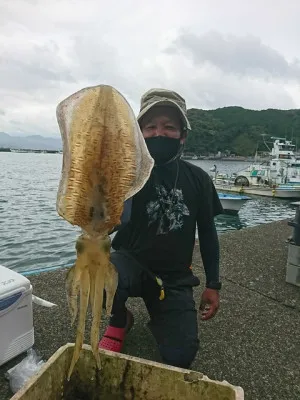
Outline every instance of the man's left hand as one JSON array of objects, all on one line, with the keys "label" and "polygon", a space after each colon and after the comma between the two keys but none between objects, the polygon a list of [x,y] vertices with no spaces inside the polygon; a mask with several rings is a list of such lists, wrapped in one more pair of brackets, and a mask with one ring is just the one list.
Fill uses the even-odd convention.
[{"label": "man's left hand", "polygon": [[202,293],[200,308],[201,314],[201,320],[206,320],[210,319],[215,316],[219,308],[219,294],[218,290],[207,288]]}]

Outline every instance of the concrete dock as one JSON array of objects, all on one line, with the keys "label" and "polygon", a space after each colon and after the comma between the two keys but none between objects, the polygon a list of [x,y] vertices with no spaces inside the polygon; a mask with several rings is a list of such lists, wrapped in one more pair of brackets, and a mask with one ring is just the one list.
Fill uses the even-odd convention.
[{"label": "concrete dock", "polygon": [[[214,319],[200,323],[200,349],[191,369],[202,372],[212,379],[225,380],[244,389],[246,400],[300,400],[300,288],[285,283],[287,255],[287,246],[286,239],[292,234],[292,228],[287,225],[287,221],[281,221],[227,233],[220,235],[221,255],[221,273],[223,284],[221,295],[221,307]],[[75,328],[70,328],[70,320],[65,298],[64,281],[66,269],[29,277],[36,295],[56,303],[58,307],[50,309],[34,305],[35,343],[34,347],[42,356],[45,361],[62,345],[75,340]],[[146,326],[148,318],[144,303],[139,299],[130,299],[128,305],[135,315],[135,324],[126,341],[124,353],[160,362],[154,341]],[[23,359],[23,355],[0,367],[0,400],[9,400],[12,394],[4,375],[7,370]],[[203,279],[204,275],[198,245],[195,245],[193,271]],[[195,290],[195,300],[198,307],[203,284]],[[89,332],[85,341],[89,341]],[[102,333],[105,325],[101,329]]]}]

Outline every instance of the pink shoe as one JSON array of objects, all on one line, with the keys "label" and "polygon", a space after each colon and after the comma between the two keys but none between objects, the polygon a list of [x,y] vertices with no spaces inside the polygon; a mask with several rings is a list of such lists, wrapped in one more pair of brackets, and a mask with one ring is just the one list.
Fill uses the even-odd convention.
[{"label": "pink shoe", "polygon": [[134,323],[134,318],[131,312],[127,309],[127,319],[126,324],[124,328],[119,328],[111,326],[108,326],[101,340],[99,341],[98,348],[108,350],[115,352],[121,352],[124,342],[126,335],[132,327]]}]

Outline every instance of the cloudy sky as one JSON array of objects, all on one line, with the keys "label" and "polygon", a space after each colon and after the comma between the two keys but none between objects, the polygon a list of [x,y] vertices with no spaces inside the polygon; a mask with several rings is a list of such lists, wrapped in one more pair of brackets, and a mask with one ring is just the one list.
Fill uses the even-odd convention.
[{"label": "cloudy sky", "polygon": [[180,0],[175,6],[175,0],[119,0],[0,0],[0,130],[14,135],[40,134],[47,136],[59,136],[55,113],[56,105],[65,97],[86,86],[102,83],[113,85],[127,97],[135,112],[138,111],[140,96],[151,87],[166,87],[177,91],[186,98],[188,108],[194,107],[207,109],[235,105],[255,109],[272,108],[300,108],[300,0]]}]

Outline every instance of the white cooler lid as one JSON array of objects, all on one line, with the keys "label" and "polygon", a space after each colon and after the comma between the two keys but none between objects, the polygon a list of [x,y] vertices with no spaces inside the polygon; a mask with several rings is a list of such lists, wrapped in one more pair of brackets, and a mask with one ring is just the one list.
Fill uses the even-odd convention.
[{"label": "white cooler lid", "polygon": [[0,266],[0,298],[4,295],[8,294],[17,289],[24,287],[26,291],[27,290],[30,289],[31,284],[30,283],[30,282],[27,278],[20,274],[8,268],[1,265]]}]

